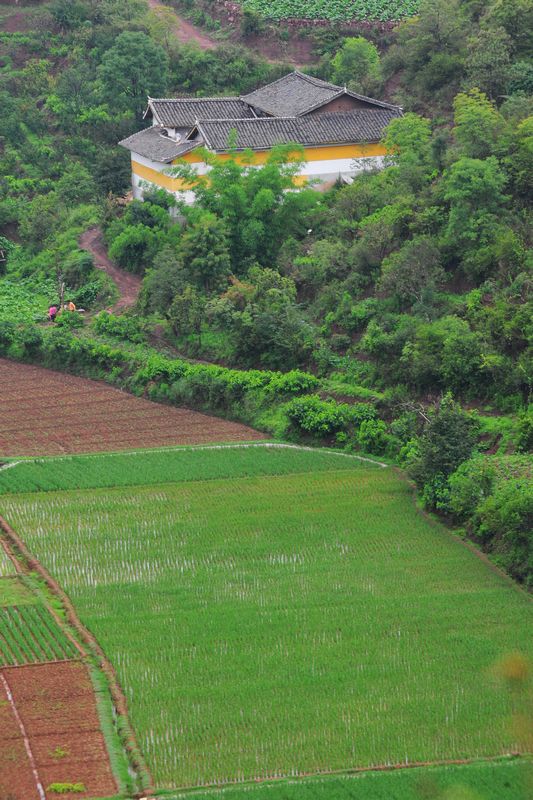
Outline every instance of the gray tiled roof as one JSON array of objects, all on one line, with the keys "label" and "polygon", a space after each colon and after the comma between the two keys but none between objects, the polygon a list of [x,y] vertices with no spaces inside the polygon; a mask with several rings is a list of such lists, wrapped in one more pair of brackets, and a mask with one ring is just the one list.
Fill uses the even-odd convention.
[{"label": "gray tiled roof", "polygon": [[334,99],[342,92],[342,88],[311,77],[296,71],[281,78],[242,97],[245,102],[271,115],[284,117],[297,116]]},{"label": "gray tiled roof", "polygon": [[392,109],[399,107],[364,96],[298,71],[294,71],[279,79],[242,97],[245,102],[259,110],[273,116],[286,117],[303,115],[345,94],[373,106]]},{"label": "gray tiled roof", "polygon": [[[188,152],[203,143],[197,140],[191,141],[176,141],[163,134],[163,128],[155,126],[134,134],[127,138],[119,142],[119,145],[135,153],[153,161],[163,163],[169,163],[174,159]],[[184,135],[190,132],[190,128],[185,128],[182,132]]]},{"label": "gray tiled roof", "polygon": [[198,122],[197,128],[209,149],[221,151],[228,149],[228,145],[236,135],[236,149],[267,149],[276,144],[294,142],[306,146],[317,146],[327,144],[339,144],[363,142],[376,142],[380,140],[384,129],[392,119],[401,116],[401,109],[379,109],[375,108],[297,117],[270,117],[240,120],[202,120]]},{"label": "gray tiled roof", "polygon": [[236,119],[254,117],[253,112],[247,104],[237,97],[219,98],[192,98],[158,99],[149,98],[148,108],[145,116],[151,111],[154,115],[156,122],[164,126],[175,127],[193,126],[197,118],[221,119],[232,118]]}]

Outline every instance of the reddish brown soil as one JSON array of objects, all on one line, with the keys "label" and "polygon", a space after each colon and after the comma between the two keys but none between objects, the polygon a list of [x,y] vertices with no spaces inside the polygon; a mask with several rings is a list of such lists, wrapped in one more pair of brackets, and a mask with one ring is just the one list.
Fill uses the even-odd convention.
[{"label": "reddish brown soil", "polygon": [[127,272],[113,264],[108,255],[102,236],[102,230],[98,227],[93,227],[86,231],[80,238],[80,247],[88,251],[93,255],[96,268],[101,269],[109,275],[117,286],[120,296],[119,301],[107,310],[114,313],[122,311],[135,304],[141,287],[141,277]]},{"label": "reddish brown soil", "polygon": [[[201,49],[213,49],[219,45],[216,42],[198,28],[174,12],[176,23],[173,28],[173,32],[178,40],[183,43],[195,42],[199,45]],[[157,13],[157,9],[163,9],[172,10],[159,0],[148,0],[148,5]]]},{"label": "reddish brown soil", "polygon": [[27,30],[29,28],[28,17],[26,14],[18,12],[5,18],[1,23],[1,27],[4,32],[13,33]]},{"label": "reddish brown soil", "polygon": [[2,387],[0,406],[0,456],[30,456],[109,451],[150,447],[237,441],[263,440],[264,435],[244,425],[208,416],[191,410],[158,404],[126,393],[102,383],[37,367],[0,359],[0,382]]},{"label": "reddish brown soil", "polygon": [[[16,707],[26,731],[40,782],[45,789],[52,783],[83,783],[87,791],[80,793],[67,793],[61,796],[69,799],[94,797],[107,797],[116,793],[117,786],[112,773],[106,748],[99,724],[93,688],[86,666],[79,662],[71,661],[46,664],[2,668],[2,672],[9,685]],[[3,739],[0,749],[0,798],[11,797],[15,800],[31,800],[38,797],[35,781],[17,722],[4,694],[0,698],[0,719],[14,736]],[[56,795],[46,792],[47,798]]]}]

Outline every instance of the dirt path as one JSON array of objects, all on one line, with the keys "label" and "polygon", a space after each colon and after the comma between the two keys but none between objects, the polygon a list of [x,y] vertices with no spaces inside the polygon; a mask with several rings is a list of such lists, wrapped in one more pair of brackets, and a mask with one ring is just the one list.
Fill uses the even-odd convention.
[{"label": "dirt path", "polygon": [[[238,41],[258,54],[271,64],[285,63],[298,68],[303,67],[306,63],[316,60],[312,55],[312,47],[309,39],[299,39],[295,45],[295,53],[280,52],[280,48],[267,37],[259,36],[245,42]],[[222,46],[222,42],[217,41],[179,14],[175,9],[168,6],[159,0],[147,0],[149,6],[155,13],[159,12],[164,13],[167,21],[175,18],[175,25],[171,28],[178,41],[184,43],[196,42],[202,50],[208,50]]]},{"label": "dirt path", "polygon": [[120,298],[118,302],[107,310],[114,313],[122,311],[134,305],[137,299],[141,285],[141,277],[127,272],[114,265],[108,257],[106,247],[103,241],[102,232],[99,227],[94,227],[87,230],[80,238],[80,247],[93,255],[96,268],[104,270],[114,281],[120,294]]},{"label": "dirt path", "polygon": [[176,21],[173,31],[177,39],[184,44],[194,41],[204,50],[215,49],[219,44],[198,28],[177,14],[174,9],[171,9],[159,0],[148,0],[148,4],[152,10],[156,13],[160,10],[168,12],[174,16]]}]

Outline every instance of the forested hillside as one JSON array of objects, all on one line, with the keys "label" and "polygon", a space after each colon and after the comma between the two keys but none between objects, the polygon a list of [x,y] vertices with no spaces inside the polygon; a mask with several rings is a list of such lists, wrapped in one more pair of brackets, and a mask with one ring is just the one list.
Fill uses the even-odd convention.
[{"label": "forested hillside", "polygon": [[[0,89],[3,110],[0,137],[0,268],[0,354],[100,376],[157,399],[199,407],[251,423],[275,435],[372,453],[408,468],[427,508],[440,511],[463,528],[515,577],[530,584],[533,511],[530,452],[533,444],[531,401],[533,327],[530,187],[533,179],[532,50],[533,10],[529,0],[422,0],[419,13],[382,36],[339,38],[327,30],[315,39],[314,75],[402,105],[406,115],[390,124],[384,141],[392,154],[386,171],[365,170],[349,185],[339,185],[324,193],[292,186],[294,148],[279,150],[265,167],[251,170],[236,161],[213,162],[209,184],[193,181],[197,204],[167,214],[173,198],[156,192],[143,204],[124,201],[130,182],[129,157],[116,143],[142,126],[147,96],[242,94],[289,71],[286,65],[264,61],[241,45],[223,43],[208,51],[175,40],[168,17],[150,11],[145,0],[55,0],[47,2],[0,3]],[[103,226],[111,259],[144,279],[137,308],[119,317],[93,313],[109,306],[115,288],[78,244],[81,233],[95,225]],[[60,315],[54,328],[46,324],[46,312],[63,282],[67,298],[86,309],[85,315]]]}]

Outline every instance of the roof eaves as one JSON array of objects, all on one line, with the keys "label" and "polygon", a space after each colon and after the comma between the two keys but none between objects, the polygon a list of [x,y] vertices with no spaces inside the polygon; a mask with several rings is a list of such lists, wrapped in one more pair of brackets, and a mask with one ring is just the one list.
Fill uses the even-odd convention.
[{"label": "roof eaves", "polygon": [[146,109],[143,115],[143,121],[147,116],[149,112],[151,112],[158,125],[162,124],[156,112],[152,104],[153,100],[154,99],[149,96],[148,97],[148,104]]},{"label": "roof eaves", "polygon": [[[203,140],[206,147],[210,150],[214,150],[205,132],[202,127],[202,121],[196,119],[195,126],[196,129],[199,133]],[[213,120],[216,121],[221,121],[219,120]]]},{"label": "roof eaves", "polygon": [[304,116],[321,107],[331,102],[341,96],[345,93],[345,88],[340,88],[338,92],[330,98],[324,99],[300,112],[295,116],[300,117]]},{"label": "roof eaves", "polygon": [[382,101],[360,94],[346,88],[342,91],[349,96],[359,100],[368,102],[371,104],[388,109],[397,110],[403,111],[403,107]]}]

